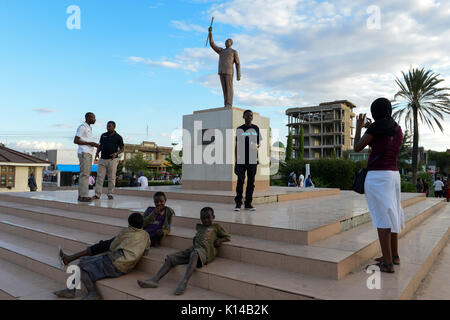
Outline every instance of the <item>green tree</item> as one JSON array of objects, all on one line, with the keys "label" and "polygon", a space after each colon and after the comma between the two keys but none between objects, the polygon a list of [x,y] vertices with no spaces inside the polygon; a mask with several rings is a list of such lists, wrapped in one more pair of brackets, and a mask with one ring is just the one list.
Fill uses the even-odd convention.
[{"label": "green tree", "polygon": [[136,173],[140,171],[142,171],[146,176],[150,174],[149,173],[148,168],[147,170],[148,165],[147,161],[143,158],[143,154],[139,153],[136,155],[131,159],[126,161],[124,165],[127,171],[133,172]]},{"label": "green tree", "polygon": [[428,159],[436,162],[436,167],[440,168],[441,173],[443,172],[448,174],[448,172],[446,172],[447,168],[450,167],[450,153],[446,152],[442,152],[430,151],[428,153]]},{"label": "green tree", "polygon": [[[169,170],[172,174],[177,175],[181,174],[182,170],[182,163],[175,163],[172,158],[172,155],[170,154],[168,159],[166,160],[169,162],[170,166]],[[182,151],[181,149],[179,156],[182,157]]]},{"label": "green tree", "polygon": [[297,159],[302,160],[304,159],[304,131],[303,127],[301,127],[300,132],[299,143]]},{"label": "green tree", "polygon": [[450,114],[450,101],[448,92],[449,88],[438,88],[437,85],[445,80],[443,79],[438,79],[439,75],[429,70],[411,68],[408,73],[402,72],[403,77],[402,81],[396,77],[396,82],[399,87],[399,91],[395,94],[394,99],[400,98],[403,100],[394,106],[395,111],[393,117],[397,119],[405,118],[405,127],[408,128],[408,124],[412,124],[413,136],[412,159],[412,183],[416,183],[418,160],[419,126],[419,118],[422,124],[427,124],[434,132],[434,123],[443,133],[443,128],[440,121],[444,120],[443,113]]},{"label": "green tree", "polygon": [[411,163],[410,165],[412,146],[412,139],[411,135],[407,129],[404,133],[403,138],[402,144],[400,150],[398,158],[398,164],[399,168],[404,170],[405,172],[410,171],[411,171]]},{"label": "green tree", "polygon": [[332,157],[330,158],[335,159],[337,158],[336,149],[333,149],[332,156]]},{"label": "green tree", "polygon": [[293,152],[293,139],[292,134],[290,131],[288,136],[287,143],[285,158],[286,163],[287,162],[291,160],[292,160]]}]

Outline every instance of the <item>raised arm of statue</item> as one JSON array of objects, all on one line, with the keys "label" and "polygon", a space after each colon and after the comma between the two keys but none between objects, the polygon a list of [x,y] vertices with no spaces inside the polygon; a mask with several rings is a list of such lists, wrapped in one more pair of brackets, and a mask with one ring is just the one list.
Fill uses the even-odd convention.
[{"label": "raised arm of statue", "polygon": [[238,81],[240,81],[241,77],[240,61],[239,58],[238,53],[239,52],[235,51],[234,62],[236,64],[237,80]]},{"label": "raised arm of statue", "polygon": [[214,43],[212,35],[212,31],[210,27],[209,34],[209,42],[211,47],[215,52],[219,54],[223,49],[219,47]]}]

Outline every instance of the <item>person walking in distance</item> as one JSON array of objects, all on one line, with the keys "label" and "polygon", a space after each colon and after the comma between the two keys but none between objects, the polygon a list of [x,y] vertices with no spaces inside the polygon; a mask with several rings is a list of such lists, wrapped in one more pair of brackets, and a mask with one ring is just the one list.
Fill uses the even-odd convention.
[{"label": "person walking in distance", "polygon": [[108,175],[108,199],[113,200],[113,194],[116,183],[116,177],[117,167],[119,163],[119,156],[124,150],[124,143],[122,137],[115,131],[116,125],[114,121],[109,121],[107,124],[107,131],[101,135],[100,142],[100,146],[97,150],[95,159],[97,160],[101,151],[101,157],[99,160],[97,178],[97,182],[93,199],[100,199],[102,192],[105,175]]},{"label": "person walking in distance", "polygon": [[33,171],[32,173],[31,171],[30,176],[28,179],[28,187],[30,188],[30,192],[33,192],[37,191],[37,185],[35,177]]},{"label": "person walking in distance", "polygon": [[255,177],[257,172],[258,160],[258,147],[259,149],[261,139],[260,134],[259,127],[253,124],[252,125],[253,117],[253,112],[250,110],[245,110],[243,116],[245,122],[242,126],[238,127],[236,133],[236,162],[234,171],[238,178],[236,189],[235,203],[236,203],[235,211],[240,211],[242,205],[243,195],[243,187],[245,179],[245,174],[247,171],[247,183],[245,201],[245,210],[255,211],[255,209],[252,205]]},{"label": "person walking in distance", "polygon": [[212,35],[212,26],[209,29],[209,42],[211,47],[219,56],[219,64],[218,73],[220,77],[224,98],[224,107],[232,107],[233,103],[233,97],[234,93],[233,88],[233,80],[234,72],[233,68],[234,64],[236,65],[237,77],[237,81],[240,81],[241,77],[240,63],[238,53],[237,51],[231,48],[233,43],[233,39],[227,39],[225,43],[226,48],[219,47],[214,43]]},{"label": "person walking in distance", "polygon": [[80,125],[76,131],[76,135],[73,142],[79,146],[78,151],[78,155],[80,166],[80,174],[78,190],[78,201],[83,202],[89,202],[93,200],[89,196],[89,178],[91,171],[94,149],[100,146],[94,142],[92,135],[92,130],[91,125],[95,124],[96,120],[95,114],[91,112],[87,112],[85,116],[85,122]]},{"label": "person walking in distance", "polygon": [[440,178],[437,178],[435,182],[433,184],[435,193],[435,197],[441,198],[443,196],[443,192],[444,184],[441,180]]}]

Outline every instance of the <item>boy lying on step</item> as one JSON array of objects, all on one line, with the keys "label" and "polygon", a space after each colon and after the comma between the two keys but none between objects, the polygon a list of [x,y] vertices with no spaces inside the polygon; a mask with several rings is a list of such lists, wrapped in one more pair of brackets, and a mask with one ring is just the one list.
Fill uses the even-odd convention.
[{"label": "boy lying on step", "polygon": [[[66,255],[61,248],[58,257],[64,266],[77,259],[81,259],[78,264],[81,270],[81,281],[87,290],[87,294],[83,300],[96,300],[101,298],[95,287],[94,283],[99,280],[105,278],[115,278],[128,273],[133,270],[143,256],[146,255],[150,247],[150,241],[149,234],[143,228],[144,219],[141,213],[132,213],[128,219],[129,226],[121,231],[117,236],[109,240],[103,241],[89,247],[85,250],[71,255]],[[75,289],[66,289],[54,292],[55,295],[62,298],[74,298],[77,290]]]},{"label": "boy lying on step", "polygon": [[200,213],[200,217],[202,224],[197,224],[196,228],[197,232],[193,240],[193,245],[185,250],[174,253],[167,256],[164,264],[154,277],[147,280],[138,280],[138,284],[144,288],[156,288],[160,279],[166,275],[171,269],[177,265],[187,264],[186,274],[175,290],[175,295],[182,295],[186,288],[187,284],[195,269],[212,262],[218,253],[217,249],[224,242],[230,241],[230,235],[218,224],[213,224],[214,218],[214,210],[209,207],[204,207]]}]

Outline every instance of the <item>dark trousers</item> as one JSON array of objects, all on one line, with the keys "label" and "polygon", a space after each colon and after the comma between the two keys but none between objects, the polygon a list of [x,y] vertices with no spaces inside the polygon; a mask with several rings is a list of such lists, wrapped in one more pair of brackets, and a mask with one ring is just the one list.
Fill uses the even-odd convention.
[{"label": "dark trousers", "polygon": [[93,245],[88,248],[89,255],[92,256],[93,256],[104,253],[108,251],[109,251],[111,243],[114,241],[115,237],[109,240],[102,240],[96,244]]},{"label": "dark trousers", "polygon": [[224,106],[227,107],[232,107],[233,101],[233,93],[234,95],[233,88],[233,75],[229,74],[220,74],[220,78],[223,91],[224,99]]},{"label": "dark trousers", "polygon": [[236,164],[234,171],[238,178],[236,190],[236,195],[235,199],[236,205],[242,205],[243,193],[243,187],[245,179],[245,174],[247,171],[247,185],[246,190],[245,205],[251,205],[253,196],[255,177],[257,170],[257,164]]}]

